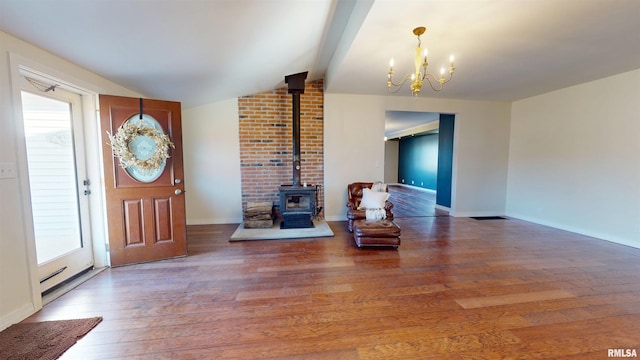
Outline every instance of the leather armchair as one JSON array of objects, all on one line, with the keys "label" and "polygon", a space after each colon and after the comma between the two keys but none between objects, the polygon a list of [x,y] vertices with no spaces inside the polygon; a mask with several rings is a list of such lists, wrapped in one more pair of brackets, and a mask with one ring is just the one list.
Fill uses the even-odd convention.
[{"label": "leather armchair", "polygon": [[[358,208],[362,199],[363,193],[363,189],[367,188],[371,189],[373,182],[355,182],[347,185],[348,194],[347,211],[348,228],[349,232],[353,232],[353,221],[366,219],[366,209],[359,210]],[[393,220],[393,212],[392,214],[393,203],[388,200],[385,203],[386,219]],[[388,193],[388,186],[386,190]]]}]

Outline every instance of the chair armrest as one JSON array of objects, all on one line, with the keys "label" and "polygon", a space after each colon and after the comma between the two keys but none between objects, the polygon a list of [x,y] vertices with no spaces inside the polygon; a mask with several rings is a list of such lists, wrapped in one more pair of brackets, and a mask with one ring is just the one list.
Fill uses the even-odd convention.
[{"label": "chair armrest", "polygon": [[385,210],[391,210],[394,206],[395,205],[391,202],[387,200],[386,202],[385,200]]}]

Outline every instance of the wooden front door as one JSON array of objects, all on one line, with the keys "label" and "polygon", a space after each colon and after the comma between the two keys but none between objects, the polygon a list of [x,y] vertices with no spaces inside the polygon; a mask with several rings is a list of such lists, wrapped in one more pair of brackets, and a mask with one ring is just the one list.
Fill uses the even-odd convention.
[{"label": "wooden front door", "polygon": [[[181,128],[181,104],[177,102],[99,95],[103,151],[103,159],[105,179],[108,229],[111,265],[114,266],[159,260],[173,257],[186,256],[186,223],[183,172]],[[162,164],[150,170],[136,165],[123,168],[119,159],[114,154],[108,134],[116,135],[119,129],[128,122],[134,122],[147,128],[154,128],[168,136],[175,148],[169,147],[169,158]],[[128,148],[136,155],[135,159],[145,160],[154,154],[158,143],[152,136],[137,135],[128,137]]]}]

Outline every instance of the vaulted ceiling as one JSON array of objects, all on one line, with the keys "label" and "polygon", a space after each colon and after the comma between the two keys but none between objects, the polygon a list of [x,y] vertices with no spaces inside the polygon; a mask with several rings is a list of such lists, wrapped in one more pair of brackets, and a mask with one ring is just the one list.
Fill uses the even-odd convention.
[{"label": "vaulted ceiling", "polygon": [[[456,56],[454,78],[439,94],[424,88],[420,96],[476,100],[511,101],[623,72],[640,68],[640,0],[266,0],[0,0],[0,29],[149,97],[179,101],[189,107],[283,87],[285,75],[309,70],[309,80],[324,78],[327,93],[388,94],[386,84],[389,59],[394,57],[396,74],[400,76],[410,71],[417,40],[411,30],[418,26],[428,27],[421,44],[429,49],[429,58],[434,72],[447,65],[450,53]],[[408,87],[395,95],[411,96]]]}]

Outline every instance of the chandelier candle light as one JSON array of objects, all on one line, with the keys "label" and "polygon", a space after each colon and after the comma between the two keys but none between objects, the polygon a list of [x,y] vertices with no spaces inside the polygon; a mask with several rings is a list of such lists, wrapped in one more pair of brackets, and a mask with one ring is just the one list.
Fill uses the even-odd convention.
[{"label": "chandelier candle light", "polygon": [[427,81],[432,89],[437,92],[442,90],[445,83],[449,82],[452,78],[455,68],[453,63],[454,59],[453,55],[450,56],[449,76],[445,80],[445,67],[441,68],[439,80],[435,75],[427,72],[428,62],[427,58],[429,50],[421,48],[421,43],[420,36],[426,31],[426,27],[418,27],[413,30],[414,35],[416,35],[418,40],[418,45],[415,51],[415,56],[414,60],[415,68],[415,72],[404,77],[400,83],[394,83],[393,78],[394,72],[393,68],[395,60],[391,59],[389,63],[390,68],[388,74],[387,86],[390,93],[396,93],[404,85],[407,80],[411,79],[411,83],[410,87],[413,95],[417,97],[419,94],[425,80]]}]

